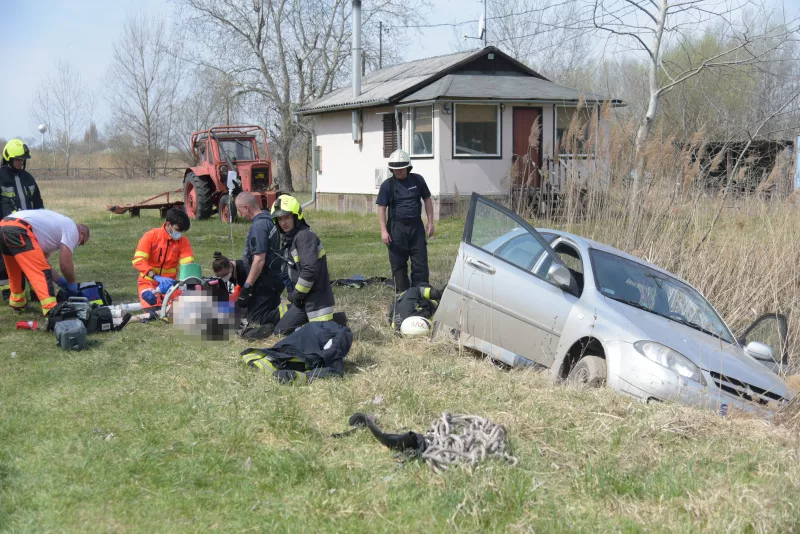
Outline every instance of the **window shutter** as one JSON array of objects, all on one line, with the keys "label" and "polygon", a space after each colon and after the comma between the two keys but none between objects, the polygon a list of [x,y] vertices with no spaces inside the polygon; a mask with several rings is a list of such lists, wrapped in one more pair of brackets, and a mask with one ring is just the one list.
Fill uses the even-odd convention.
[{"label": "window shutter", "polygon": [[393,114],[387,114],[383,116],[383,157],[386,158],[390,157],[392,153],[397,149],[397,134],[395,126],[395,118]]}]

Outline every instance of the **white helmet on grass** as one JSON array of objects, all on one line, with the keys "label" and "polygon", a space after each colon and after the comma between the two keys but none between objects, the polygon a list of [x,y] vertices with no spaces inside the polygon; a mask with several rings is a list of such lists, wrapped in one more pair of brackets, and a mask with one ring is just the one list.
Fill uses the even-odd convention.
[{"label": "white helmet on grass", "polygon": [[405,337],[415,337],[428,335],[430,333],[431,323],[429,319],[419,316],[411,316],[403,320],[400,330],[401,334]]}]

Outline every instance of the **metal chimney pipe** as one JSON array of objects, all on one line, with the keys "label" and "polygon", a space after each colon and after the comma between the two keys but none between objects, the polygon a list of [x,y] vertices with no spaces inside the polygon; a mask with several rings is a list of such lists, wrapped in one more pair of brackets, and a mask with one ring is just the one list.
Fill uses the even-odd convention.
[{"label": "metal chimney pipe", "polygon": [[358,98],[361,94],[361,33],[361,0],[352,0],[352,7],[353,22],[352,35],[352,71],[353,97]]},{"label": "metal chimney pipe", "polygon": [[[352,45],[352,71],[353,99],[355,100],[359,98],[361,94],[361,73],[362,65],[361,56],[361,0],[352,0],[352,15],[353,19],[352,36],[353,40]],[[352,113],[352,138],[355,143],[361,143],[361,109],[355,109]]]}]

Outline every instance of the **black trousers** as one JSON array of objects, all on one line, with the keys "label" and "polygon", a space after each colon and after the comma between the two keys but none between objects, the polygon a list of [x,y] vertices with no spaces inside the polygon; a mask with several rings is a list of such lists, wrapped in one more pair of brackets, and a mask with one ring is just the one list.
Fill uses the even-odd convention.
[{"label": "black trousers", "polygon": [[413,221],[406,221],[396,220],[390,221],[389,230],[392,241],[388,247],[389,260],[395,285],[396,292],[403,292],[409,288],[408,261],[411,260],[411,278],[410,285],[429,284],[429,275],[426,233],[425,226],[420,218]]},{"label": "black trousers", "polygon": [[274,323],[271,313],[278,308],[281,300],[280,295],[273,286],[270,279],[265,277],[260,277],[254,286],[251,301],[248,306],[246,316],[249,323],[261,325],[269,323]]},{"label": "black trousers", "polygon": [[288,335],[301,326],[309,322],[308,317],[304,309],[300,309],[292,304],[288,308],[284,313],[282,317],[278,317],[279,314],[278,310],[276,310],[277,315],[272,315],[277,319],[274,333],[278,335]]}]

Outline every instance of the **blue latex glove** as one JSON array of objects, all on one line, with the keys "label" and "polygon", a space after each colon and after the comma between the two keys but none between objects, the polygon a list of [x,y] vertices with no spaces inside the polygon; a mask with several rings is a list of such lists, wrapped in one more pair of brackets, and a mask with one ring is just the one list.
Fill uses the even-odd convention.
[{"label": "blue latex glove", "polygon": [[75,296],[79,296],[79,287],[77,283],[66,283],[66,292],[69,297]]},{"label": "blue latex glove", "polygon": [[174,284],[176,280],[169,278],[158,275],[153,278],[158,284],[158,291],[165,295]]},{"label": "blue latex glove", "polygon": [[56,280],[56,285],[66,292],[68,284],[68,283],[65,277],[61,276]]},{"label": "blue latex glove", "polygon": [[217,308],[220,313],[226,315],[232,315],[235,311],[235,303],[221,301],[217,304]]},{"label": "blue latex glove", "polygon": [[142,292],[141,296],[144,301],[151,306],[156,305],[157,301],[157,297],[156,296],[152,291],[148,290],[143,292]]}]

